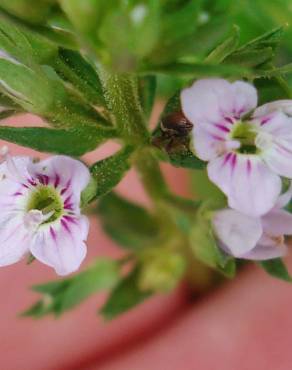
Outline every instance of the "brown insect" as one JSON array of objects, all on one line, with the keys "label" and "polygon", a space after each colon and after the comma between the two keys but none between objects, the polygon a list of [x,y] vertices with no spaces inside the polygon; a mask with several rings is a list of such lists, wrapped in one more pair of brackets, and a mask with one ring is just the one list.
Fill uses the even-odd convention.
[{"label": "brown insect", "polygon": [[184,116],[182,112],[175,112],[177,113],[172,113],[163,118],[161,122],[161,130],[167,135],[171,137],[175,136],[180,137],[184,137],[188,135],[192,129],[193,128],[193,124]]},{"label": "brown insect", "polygon": [[176,112],[170,114],[166,116],[161,120],[160,127],[161,131],[159,136],[154,137],[152,141],[155,146],[162,147],[168,152],[172,152],[176,150],[180,147],[185,146],[188,141],[188,136],[194,125],[184,116],[182,112]]}]

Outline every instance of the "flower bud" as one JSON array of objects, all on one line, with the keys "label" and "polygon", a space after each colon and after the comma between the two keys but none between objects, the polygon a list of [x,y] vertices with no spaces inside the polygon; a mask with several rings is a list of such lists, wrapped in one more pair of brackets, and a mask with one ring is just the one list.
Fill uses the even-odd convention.
[{"label": "flower bud", "polygon": [[183,257],[178,253],[165,250],[161,249],[154,249],[145,253],[139,279],[139,283],[140,289],[147,291],[162,292],[168,292],[172,290],[176,287],[183,275],[185,271],[185,261]]}]

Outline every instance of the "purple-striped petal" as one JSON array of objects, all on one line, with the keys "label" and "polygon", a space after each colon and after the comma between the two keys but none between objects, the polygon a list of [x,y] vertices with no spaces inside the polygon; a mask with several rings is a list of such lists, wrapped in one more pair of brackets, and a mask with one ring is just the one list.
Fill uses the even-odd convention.
[{"label": "purple-striped petal", "polygon": [[88,183],[90,178],[90,174],[88,169],[83,163],[79,161],[66,156],[55,156],[38,163],[32,163],[28,168],[29,171],[33,178],[41,178],[43,183],[46,185],[49,183],[52,185],[56,184],[62,188],[64,193],[68,188],[73,189],[74,193],[79,196],[82,191],[86,187]]},{"label": "purple-striped petal", "polygon": [[25,254],[29,252],[29,245],[30,237],[29,233],[25,227],[22,220],[21,215],[12,213],[10,214],[1,214],[0,219],[0,266],[4,266],[12,264],[17,262],[22,259]]},{"label": "purple-striped petal", "polygon": [[269,169],[261,159],[252,155],[243,155],[232,153],[217,158],[210,161],[207,168],[209,177],[226,195],[228,199],[228,203],[230,207],[248,215],[255,216],[263,215],[273,208],[281,191],[281,179]]},{"label": "purple-striped petal", "polygon": [[200,125],[205,126],[209,124],[221,124],[225,121],[231,124],[234,122],[234,119],[238,119],[243,115],[256,107],[257,103],[257,93],[255,88],[246,82],[238,81],[231,83],[223,79],[218,79],[204,79],[196,81],[192,86],[183,90],[181,94],[181,101],[182,109],[187,118],[195,125]]},{"label": "purple-striped petal", "polygon": [[264,116],[276,111],[285,113],[288,116],[292,116],[292,100],[286,99],[282,99],[284,100],[279,100],[267,103],[261,106],[256,109],[253,115],[255,117],[259,117]]},{"label": "purple-striped petal", "polygon": [[73,217],[67,216],[63,218],[58,223],[54,223],[47,227],[41,228],[34,236],[30,248],[31,253],[39,260],[45,264],[54,268],[58,275],[66,275],[75,271],[79,268],[86,255],[86,246],[84,242],[88,236],[89,226],[88,219],[84,216],[79,218],[75,217],[73,222]]}]

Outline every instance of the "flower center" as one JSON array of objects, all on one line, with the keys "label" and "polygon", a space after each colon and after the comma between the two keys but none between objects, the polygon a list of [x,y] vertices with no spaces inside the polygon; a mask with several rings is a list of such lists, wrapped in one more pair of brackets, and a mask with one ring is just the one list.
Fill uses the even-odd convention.
[{"label": "flower center", "polygon": [[247,154],[257,154],[258,152],[258,146],[256,145],[257,133],[254,129],[253,125],[252,125],[248,122],[238,122],[233,129],[231,134],[231,138],[240,142],[240,148],[236,150],[240,153]]},{"label": "flower center", "polygon": [[29,212],[35,210],[41,211],[44,216],[51,214],[43,223],[43,224],[52,222],[56,220],[61,217],[64,208],[63,206],[63,202],[60,196],[54,187],[50,186],[39,185],[31,194],[28,202],[26,211]]}]

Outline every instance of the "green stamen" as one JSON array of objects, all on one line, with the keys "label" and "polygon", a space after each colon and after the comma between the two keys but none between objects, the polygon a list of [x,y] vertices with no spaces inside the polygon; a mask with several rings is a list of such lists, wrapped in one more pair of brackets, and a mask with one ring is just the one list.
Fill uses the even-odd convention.
[{"label": "green stamen", "polygon": [[47,220],[43,223],[48,223],[52,222],[61,217],[63,210],[63,202],[60,196],[53,187],[49,186],[39,185],[32,193],[28,202],[26,210],[28,212],[31,210],[40,210],[45,215],[53,211],[53,215]]},{"label": "green stamen", "polygon": [[238,150],[239,153],[250,154],[254,154],[258,153],[258,149],[255,144],[255,141],[257,134],[254,130],[252,126],[247,122],[239,122],[235,127],[232,133],[232,139],[237,140],[239,141],[241,145],[239,149]]}]

